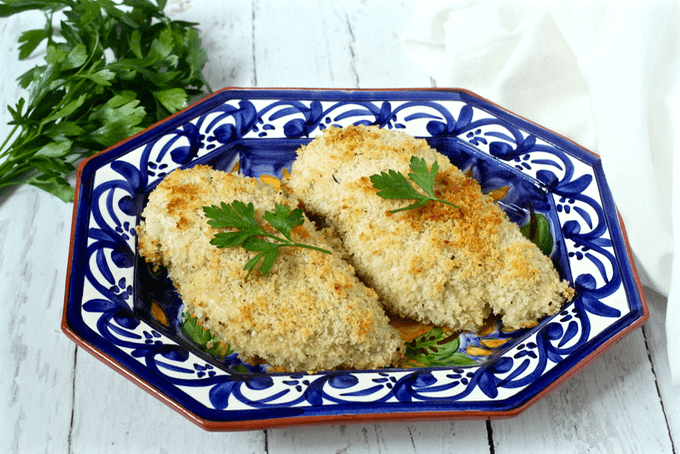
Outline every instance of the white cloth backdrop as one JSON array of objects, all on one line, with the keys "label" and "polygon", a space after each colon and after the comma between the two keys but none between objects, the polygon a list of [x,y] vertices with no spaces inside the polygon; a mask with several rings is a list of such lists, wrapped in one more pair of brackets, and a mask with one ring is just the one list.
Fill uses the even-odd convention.
[{"label": "white cloth backdrop", "polygon": [[413,14],[402,38],[408,55],[429,73],[439,87],[466,88],[511,111],[573,140],[601,157],[607,179],[626,227],[642,283],[667,297],[667,335],[669,356],[675,385],[680,385],[680,185],[680,3],[672,1],[563,1],[559,2],[441,0],[437,1],[416,1]]}]

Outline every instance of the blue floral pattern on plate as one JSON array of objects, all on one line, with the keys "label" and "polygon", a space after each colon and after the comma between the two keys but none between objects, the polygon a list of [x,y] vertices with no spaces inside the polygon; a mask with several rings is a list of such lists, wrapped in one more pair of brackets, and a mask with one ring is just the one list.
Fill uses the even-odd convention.
[{"label": "blue floral pattern on plate", "polygon": [[[117,369],[125,371],[202,426],[217,429],[264,427],[303,422],[341,421],[390,414],[400,418],[432,417],[503,416],[515,414],[585,364],[587,359],[645,321],[648,312],[641,296],[619,220],[597,156],[464,90],[358,91],[310,90],[223,90],[140,134],[86,161],[80,168],[63,328],[70,337]],[[245,365],[233,353],[222,361],[193,347],[179,332],[181,302],[166,279],[150,271],[136,253],[135,229],[147,194],[172,170],[203,162],[227,171],[238,165],[244,175],[281,177],[296,157],[295,150],[328,127],[362,124],[398,129],[423,138],[478,180],[485,191],[509,187],[500,204],[511,219],[521,225],[527,221],[530,208],[548,217],[554,239],[553,260],[561,274],[575,286],[577,298],[556,315],[514,336],[505,347],[474,366],[305,373],[265,373],[264,366]],[[475,340],[461,336],[461,349]]]}]

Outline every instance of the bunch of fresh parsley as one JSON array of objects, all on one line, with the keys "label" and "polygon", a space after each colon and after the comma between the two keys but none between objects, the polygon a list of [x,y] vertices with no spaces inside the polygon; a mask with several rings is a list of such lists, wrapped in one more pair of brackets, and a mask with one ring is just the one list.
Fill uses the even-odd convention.
[{"label": "bunch of fresh parsley", "polygon": [[[19,85],[28,90],[27,99],[21,98],[14,107],[8,106],[12,119],[13,130],[0,146],[0,190],[19,184],[29,184],[41,188],[65,201],[73,201],[74,189],[66,179],[80,159],[102,150],[138,132],[186,106],[189,97],[210,89],[202,73],[208,58],[194,23],[170,20],[164,13],[166,0],[125,0],[115,3],[111,0],[3,0],[0,4],[0,18],[30,10],[42,10],[47,18],[43,28],[24,31],[19,38],[19,59],[26,59],[43,41],[47,42],[44,64],[35,67],[18,78]],[[53,20],[57,12],[63,12],[63,18],[56,27]]]}]

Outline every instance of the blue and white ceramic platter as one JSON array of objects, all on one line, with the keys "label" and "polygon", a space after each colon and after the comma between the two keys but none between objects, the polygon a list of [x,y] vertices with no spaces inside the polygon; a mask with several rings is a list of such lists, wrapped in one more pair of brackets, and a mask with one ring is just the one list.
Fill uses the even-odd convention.
[{"label": "blue and white ceramic platter", "polygon": [[[621,225],[598,157],[560,136],[516,116],[465,90],[354,91],[224,89],[136,136],[84,162],[79,171],[63,328],[76,342],[198,424],[210,430],[252,429],[297,424],[399,419],[495,417],[512,416],[526,408],[634,328],[643,324],[648,315]],[[523,332],[513,333],[513,340],[481,362],[468,366],[303,373],[267,373],[263,366],[242,365],[234,353],[224,363],[194,347],[180,332],[181,302],[169,284],[151,273],[137,254],[135,230],[148,193],[172,170],[202,163],[227,171],[238,165],[243,175],[280,177],[296,158],[295,150],[331,125],[342,126],[367,123],[400,130],[425,140],[480,182],[484,191],[509,187],[500,204],[515,223],[526,223],[529,207],[547,216],[555,242],[551,257],[561,275],[573,284],[578,296],[558,314]],[[164,301],[160,319],[149,301]]]}]

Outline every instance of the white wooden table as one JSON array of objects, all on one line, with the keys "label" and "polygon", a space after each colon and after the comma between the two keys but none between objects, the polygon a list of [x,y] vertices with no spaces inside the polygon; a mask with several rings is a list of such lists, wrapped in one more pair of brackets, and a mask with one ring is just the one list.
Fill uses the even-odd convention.
[{"label": "white wooden table", "polygon": [[[672,453],[680,450],[680,389],[672,387],[665,346],[665,297],[647,291],[651,316],[647,325],[631,334],[569,381],[514,419],[490,421],[404,422],[277,429],[234,433],[211,433],[203,431],[74,345],[60,330],[72,206],[33,188],[23,187],[0,199],[0,331],[4,334],[0,349],[0,453],[56,452],[61,453],[179,453],[210,452],[259,453],[428,453],[627,452]],[[205,73],[212,87],[404,88],[433,86],[430,77],[408,59],[401,46],[400,36],[412,9],[410,1],[317,1],[254,0],[250,1],[169,0],[167,11],[174,17],[200,22],[204,46],[211,57]],[[16,41],[21,31],[42,24],[42,17],[27,14],[0,20],[0,140],[7,136],[9,116],[4,107],[24,95],[13,79],[42,60],[42,56],[18,64]]]}]

